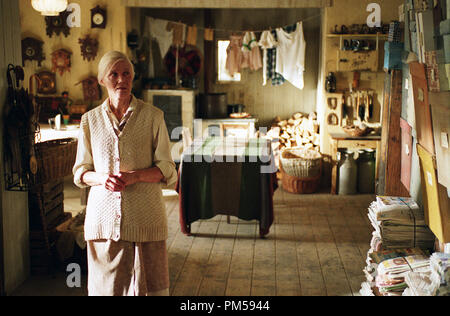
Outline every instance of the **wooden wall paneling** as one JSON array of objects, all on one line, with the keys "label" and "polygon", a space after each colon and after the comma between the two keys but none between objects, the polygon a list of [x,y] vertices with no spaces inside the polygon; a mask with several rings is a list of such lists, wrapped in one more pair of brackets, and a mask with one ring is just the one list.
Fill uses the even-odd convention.
[{"label": "wooden wall paneling", "polygon": [[[6,295],[18,287],[29,275],[29,239],[26,237],[29,235],[28,218],[28,196],[27,192],[18,192],[4,191],[3,178],[1,176],[1,192],[2,224],[2,236],[3,238],[1,246],[3,253],[3,260],[2,260],[4,272],[3,279],[4,285],[3,289]],[[2,50],[0,61],[0,91],[2,99],[0,99],[0,113],[3,114],[4,100],[7,85],[6,80],[6,68],[9,63],[16,65],[22,65],[21,48],[21,30],[19,6],[19,1],[14,1],[0,0],[1,7],[0,14],[1,27],[0,28],[0,50]],[[0,136],[3,140],[3,131],[0,131]],[[4,148],[2,144],[1,155]]]},{"label": "wooden wall paneling", "polygon": [[[4,261],[4,256],[3,223],[3,194],[0,194],[0,296],[3,296],[5,294]],[[0,23],[0,43],[3,45],[0,45],[0,74],[3,74],[5,73],[7,66],[6,64],[4,38],[4,23]],[[0,107],[3,111],[3,106],[6,95],[6,81],[3,75],[1,75],[0,78]],[[0,15],[2,22],[4,19],[2,15],[6,13],[4,1],[0,1]],[[4,132],[0,131],[0,157],[3,157],[3,133]],[[1,177],[0,182],[1,186],[0,187],[1,193],[3,190],[3,177]],[[0,164],[0,174],[4,175],[3,174],[3,164]]]},{"label": "wooden wall paneling", "polygon": [[380,157],[378,175],[379,173],[379,179],[376,190],[378,195],[384,195],[385,189],[386,166],[387,160],[386,162],[387,155],[386,157],[387,150],[388,136],[389,128],[388,130],[389,112],[390,86],[391,84],[391,76],[390,72],[385,74],[383,97],[383,102],[381,112],[381,120],[382,124],[380,153],[379,152]]},{"label": "wooden wall paneling", "polygon": [[384,195],[399,196],[409,196],[409,194],[401,181],[401,135],[400,122],[402,98],[402,70],[393,70],[391,73],[392,78],[391,78],[388,102],[389,106],[387,108],[388,113],[387,124],[382,127],[387,130],[384,134],[385,139],[384,143],[386,147],[385,158],[385,169],[384,180],[385,184],[384,191]]},{"label": "wooden wall paneling", "polygon": [[428,94],[428,87],[424,63],[412,62],[410,65],[410,69],[413,87],[414,103],[417,136],[419,144],[425,147],[427,151],[433,154],[435,153],[431,117],[431,112]]},{"label": "wooden wall paneling", "polygon": [[400,117],[401,137],[401,181],[409,193],[410,189],[411,173],[412,151],[413,151],[412,144],[412,130],[411,126],[407,122],[407,121]]},{"label": "wooden wall paneling", "polygon": [[[210,83],[214,81],[214,77],[216,72],[215,67],[215,41],[208,41],[204,40],[204,63],[203,67],[204,73],[204,89],[205,93],[210,93],[211,91]],[[211,10],[206,9],[204,12],[204,19],[205,27],[211,27],[212,25],[211,14]]]},{"label": "wooden wall paneling", "polygon": [[450,96],[449,92],[444,94],[435,94],[441,98],[440,100],[430,100],[432,113],[433,132],[434,136],[437,166],[438,182],[449,189],[450,189],[450,173],[449,171],[450,161],[450,107],[448,101]]}]

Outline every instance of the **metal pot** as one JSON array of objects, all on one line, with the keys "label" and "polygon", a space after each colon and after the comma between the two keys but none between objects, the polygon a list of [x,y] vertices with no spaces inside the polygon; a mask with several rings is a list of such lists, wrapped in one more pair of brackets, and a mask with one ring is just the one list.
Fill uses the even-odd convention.
[{"label": "metal pot", "polygon": [[229,114],[234,113],[243,113],[245,110],[245,105],[241,104],[231,104],[229,105],[228,106],[228,110]]},{"label": "metal pot", "polygon": [[227,109],[227,93],[212,93],[208,94],[200,94],[200,114],[201,118],[209,119],[218,118],[225,118],[228,116]]}]

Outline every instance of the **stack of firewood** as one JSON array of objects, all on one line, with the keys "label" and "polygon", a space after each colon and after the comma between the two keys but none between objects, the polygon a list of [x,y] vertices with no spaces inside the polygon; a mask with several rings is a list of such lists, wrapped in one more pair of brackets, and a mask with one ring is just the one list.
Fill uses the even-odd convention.
[{"label": "stack of firewood", "polygon": [[266,137],[272,140],[272,142],[279,140],[279,149],[281,152],[284,148],[299,147],[316,150],[316,151],[320,152],[319,124],[317,120],[317,116],[315,112],[313,112],[308,115],[299,112],[294,114],[290,118],[282,121],[280,117],[275,118],[270,129],[267,134]]}]

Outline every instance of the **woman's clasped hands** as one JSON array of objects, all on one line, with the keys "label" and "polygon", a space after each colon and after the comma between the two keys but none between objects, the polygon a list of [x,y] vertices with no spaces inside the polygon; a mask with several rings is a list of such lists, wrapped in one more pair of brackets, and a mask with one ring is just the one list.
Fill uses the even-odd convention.
[{"label": "woman's clasped hands", "polygon": [[104,187],[108,190],[112,192],[119,192],[123,191],[126,187],[135,183],[138,182],[138,176],[136,172],[119,172],[119,173],[115,175],[109,174],[110,175],[105,175],[104,183]]}]

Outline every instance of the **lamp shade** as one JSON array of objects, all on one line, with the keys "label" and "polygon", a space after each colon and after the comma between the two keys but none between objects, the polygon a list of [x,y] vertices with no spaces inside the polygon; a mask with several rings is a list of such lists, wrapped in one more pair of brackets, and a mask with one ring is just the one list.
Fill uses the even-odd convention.
[{"label": "lamp shade", "polygon": [[66,10],[68,4],[67,0],[32,0],[31,3],[32,3],[32,7],[37,11],[41,12],[42,15],[47,16],[58,16],[60,12]]}]

